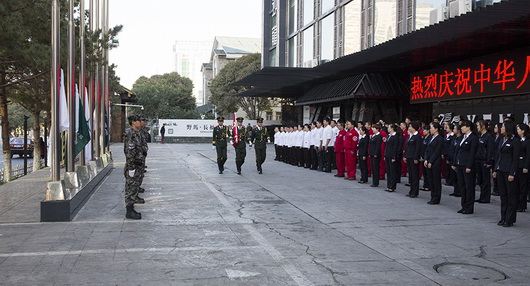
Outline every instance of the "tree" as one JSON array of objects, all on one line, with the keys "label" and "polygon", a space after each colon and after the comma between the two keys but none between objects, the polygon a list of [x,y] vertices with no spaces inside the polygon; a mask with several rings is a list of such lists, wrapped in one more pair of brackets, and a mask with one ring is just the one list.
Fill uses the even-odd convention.
[{"label": "tree", "polygon": [[211,102],[216,106],[218,114],[230,114],[236,112],[240,107],[244,111],[249,119],[259,119],[262,112],[270,109],[275,102],[269,98],[255,97],[236,97],[235,95],[250,89],[250,87],[232,86],[233,83],[242,79],[247,76],[260,70],[261,66],[261,55],[258,53],[247,55],[227,64],[212,81],[211,86]]},{"label": "tree", "polygon": [[133,91],[138,95],[138,104],[145,106],[143,111],[135,109],[131,113],[142,114],[150,118],[197,118],[198,114],[195,111],[196,106],[195,99],[192,94],[193,84],[189,78],[181,77],[177,72],[160,75],[155,75],[149,78],[143,76],[136,80],[133,86]]}]

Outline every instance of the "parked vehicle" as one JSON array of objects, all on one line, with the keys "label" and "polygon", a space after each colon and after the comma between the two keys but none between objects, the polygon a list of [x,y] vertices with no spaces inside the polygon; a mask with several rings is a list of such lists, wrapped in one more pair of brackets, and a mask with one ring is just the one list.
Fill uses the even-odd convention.
[{"label": "parked vehicle", "polygon": [[[20,156],[18,157],[23,157],[24,153],[24,138],[12,138],[10,141],[11,158],[14,154],[18,154]],[[30,158],[33,156],[34,146],[34,141],[28,138],[27,141],[27,149],[26,153]]]}]

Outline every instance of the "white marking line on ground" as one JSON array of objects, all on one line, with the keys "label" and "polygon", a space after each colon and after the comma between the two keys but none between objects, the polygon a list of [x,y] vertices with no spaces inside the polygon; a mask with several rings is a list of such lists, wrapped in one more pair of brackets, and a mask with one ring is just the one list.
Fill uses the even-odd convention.
[{"label": "white marking line on ground", "polygon": [[[263,250],[264,250],[280,265],[295,282],[299,285],[313,285],[304,275],[277,250],[260,233],[250,225],[244,223],[243,227],[251,234],[255,241],[259,243]],[[203,182],[210,190],[220,201],[227,208],[231,209],[232,207],[226,198],[216,189],[209,182],[203,181]]]},{"label": "white marking line on ground", "polygon": [[170,247],[162,248],[140,248],[118,249],[101,249],[85,250],[63,251],[32,252],[8,253],[1,253],[0,257],[24,257],[47,256],[51,256],[78,255],[97,254],[120,253],[153,252],[163,252],[167,253],[176,252],[207,251],[216,251],[245,250],[253,249],[257,250],[261,250],[261,247],[257,246],[229,246],[225,247],[188,247],[174,248]]}]

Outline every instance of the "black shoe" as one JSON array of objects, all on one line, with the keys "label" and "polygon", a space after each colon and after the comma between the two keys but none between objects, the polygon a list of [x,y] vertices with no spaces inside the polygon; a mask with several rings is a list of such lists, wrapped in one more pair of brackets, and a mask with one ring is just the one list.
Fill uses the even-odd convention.
[{"label": "black shoe", "polygon": [[143,198],[137,197],[134,201],[135,204],[144,204],[145,202],[145,200]]},{"label": "black shoe", "polygon": [[387,189],[384,191],[389,192],[393,192],[396,190],[391,189]]},{"label": "black shoe", "polygon": [[236,173],[239,175],[241,175],[241,172],[239,171]]},{"label": "black shoe", "polygon": [[367,183],[367,181],[358,181],[359,184],[363,184]]},{"label": "black shoe", "polygon": [[487,204],[491,202],[487,201],[476,200],[475,202],[483,204]]},{"label": "black shoe", "polygon": [[417,198],[418,196],[419,195],[414,195],[408,194],[405,196],[412,198]]},{"label": "black shoe", "polygon": [[405,183],[405,186],[410,186],[410,183]]},{"label": "black shoe", "polygon": [[506,223],[505,222],[501,220],[497,223],[497,225],[502,226]]},{"label": "black shoe", "polygon": [[492,192],[492,195],[495,196],[499,196],[501,195],[497,192]]},{"label": "black shoe", "polygon": [[458,213],[463,213],[464,211],[464,209],[461,209],[456,212]]},{"label": "black shoe", "polygon": [[222,172],[220,169],[219,174],[223,174],[223,170]]},{"label": "black shoe", "polygon": [[473,214],[473,211],[467,211],[465,210],[461,213],[464,214]]},{"label": "black shoe", "polygon": [[145,189],[140,187],[138,191],[138,193],[145,193]]},{"label": "black shoe", "polygon": [[434,202],[430,201],[428,202],[427,203],[427,204],[432,205],[438,205],[439,203]]},{"label": "black shoe", "polygon": [[378,185],[376,185],[372,184],[372,185],[369,186],[371,187],[378,187]]},{"label": "black shoe", "polygon": [[258,174],[262,174],[262,170],[260,170],[259,169]]},{"label": "black shoe", "polygon": [[337,174],[333,176],[337,177],[345,177],[345,175],[343,175],[342,175]]},{"label": "black shoe", "polygon": [[513,225],[513,223],[505,223],[501,226],[506,227],[512,227]]},{"label": "black shoe", "polygon": [[126,207],[127,211],[126,214],[126,218],[133,219],[137,219],[135,220],[141,219],[141,213],[136,212],[133,205]]}]

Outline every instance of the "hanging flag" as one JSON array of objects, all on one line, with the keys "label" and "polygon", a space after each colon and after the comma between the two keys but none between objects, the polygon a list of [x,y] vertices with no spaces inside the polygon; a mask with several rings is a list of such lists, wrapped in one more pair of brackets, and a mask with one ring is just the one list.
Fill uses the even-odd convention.
[{"label": "hanging flag", "polygon": [[[85,110],[84,114],[86,118],[89,133],[91,132],[89,123],[91,119],[91,114],[87,100],[85,100],[84,104]],[[84,152],[85,150],[85,157],[87,160],[87,161],[91,159],[92,157],[92,147],[90,143],[91,139],[90,137],[89,140],[85,147]],[[86,88],[85,89],[85,98],[87,98],[88,94],[88,92]]]},{"label": "hanging flag", "polygon": [[76,119],[76,127],[75,150],[75,155],[79,154],[81,150],[83,150],[90,140],[90,132],[88,124],[86,119],[85,114],[83,103],[80,97],[79,98],[79,93],[76,85],[76,96],[78,99],[79,105],[77,114]]},{"label": "hanging flag", "polygon": [[69,120],[67,103],[65,90],[64,79],[64,72],[62,68],[61,70],[60,83],[59,104],[59,120],[60,128],[59,128],[61,132],[66,131],[69,129]]},{"label": "hanging flag", "polygon": [[233,120],[232,135],[233,133],[233,141],[232,145],[235,147],[240,141],[239,135],[238,133],[238,129],[237,122],[236,113],[234,113]]}]

